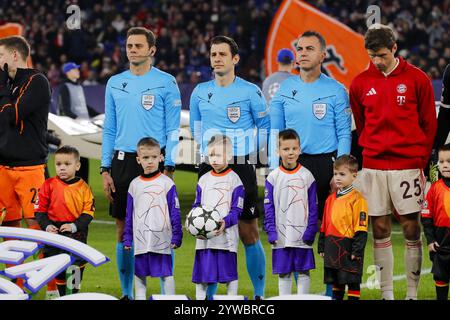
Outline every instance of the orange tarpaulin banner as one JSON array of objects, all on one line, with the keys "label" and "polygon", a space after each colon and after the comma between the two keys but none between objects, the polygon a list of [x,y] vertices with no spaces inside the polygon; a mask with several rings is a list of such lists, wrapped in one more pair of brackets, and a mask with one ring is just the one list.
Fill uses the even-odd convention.
[{"label": "orange tarpaulin banner", "polygon": [[325,14],[313,7],[299,0],[284,0],[280,6],[272,22],[271,28],[266,43],[265,55],[266,71],[267,75],[277,71],[277,64],[276,60],[278,51],[283,48],[291,48],[295,53],[296,43],[299,35],[308,30],[313,30],[319,32],[325,39],[327,46],[327,56],[323,64],[324,72],[341,83],[343,83],[348,89],[353,78],[367,67],[369,60],[368,56],[364,47],[364,37],[345,25]]},{"label": "orange tarpaulin banner", "polygon": [[[15,23],[5,23],[7,24],[0,25],[0,39],[6,37],[18,35],[22,36],[23,34],[23,27],[21,24]],[[32,61],[30,56],[27,61],[28,66],[32,68]]]}]

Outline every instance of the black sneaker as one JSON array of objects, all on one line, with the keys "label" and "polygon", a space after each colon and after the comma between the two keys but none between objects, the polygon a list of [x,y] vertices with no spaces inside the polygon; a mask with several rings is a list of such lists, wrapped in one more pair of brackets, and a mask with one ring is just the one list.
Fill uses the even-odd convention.
[{"label": "black sneaker", "polygon": [[126,294],[125,296],[121,297],[120,300],[128,301],[131,300]]}]

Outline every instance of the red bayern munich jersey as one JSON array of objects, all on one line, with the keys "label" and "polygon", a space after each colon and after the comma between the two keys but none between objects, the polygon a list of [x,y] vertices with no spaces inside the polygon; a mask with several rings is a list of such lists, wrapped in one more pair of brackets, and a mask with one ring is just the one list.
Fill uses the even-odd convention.
[{"label": "red bayern munich jersey", "polygon": [[363,149],[363,167],[381,170],[396,170],[424,168],[430,155],[437,127],[434,93],[430,79],[423,71],[407,62],[402,57],[398,57],[398,66],[390,74],[385,75],[371,63],[368,69],[357,76],[353,81],[350,88],[350,102],[359,138],[358,142]]}]

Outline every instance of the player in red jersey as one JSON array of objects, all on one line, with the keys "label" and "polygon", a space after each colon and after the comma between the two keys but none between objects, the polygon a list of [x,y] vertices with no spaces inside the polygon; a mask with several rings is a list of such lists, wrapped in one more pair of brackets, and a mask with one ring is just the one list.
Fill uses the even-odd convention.
[{"label": "player in red jersey", "polygon": [[374,262],[380,269],[380,281],[383,299],[393,300],[393,254],[391,240],[391,213],[396,210],[406,242],[405,261],[407,281],[407,299],[417,299],[417,288],[421,272],[422,246],[420,239],[419,217],[423,201],[424,179],[423,171],[430,156],[437,125],[433,89],[430,80],[424,72],[407,62],[401,57],[396,57],[397,46],[395,36],[391,28],[380,24],[370,27],[365,36],[365,46],[371,61],[369,67],[354,79],[350,88],[350,101],[359,138],[358,142],[363,149],[363,168],[357,179],[355,186],[367,200],[374,238]]}]

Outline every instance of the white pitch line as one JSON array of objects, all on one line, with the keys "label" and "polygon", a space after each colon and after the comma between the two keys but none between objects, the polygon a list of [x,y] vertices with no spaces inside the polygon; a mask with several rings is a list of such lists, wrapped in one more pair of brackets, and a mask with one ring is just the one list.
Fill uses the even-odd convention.
[{"label": "white pitch line", "polygon": [[[111,225],[115,225],[115,223],[114,221],[100,220],[95,220],[95,218],[92,222],[94,223],[101,224]],[[403,232],[401,231],[391,231],[391,234],[403,234]],[[259,228],[259,231],[263,231],[263,229],[261,228]],[[373,231],[369,231],[370,235],[372,232]]]},{"label": "white pitch line", "polygon": [[[393,276],[393,281],[398,281],[406,279],[406,275],[395,275],[397,276]],[[431,273],[431,268],[420,271],[422,272],[421,273],[421,276]],[[367,284],[363,284],[362,283],[361,288],[366,288],[367,286]]]},{"label": "white pitch line", "polygon": [[117,224],[113,221],[99,220],[92,220],[93,223],[102,224],[110,225],[114,225]]}]

